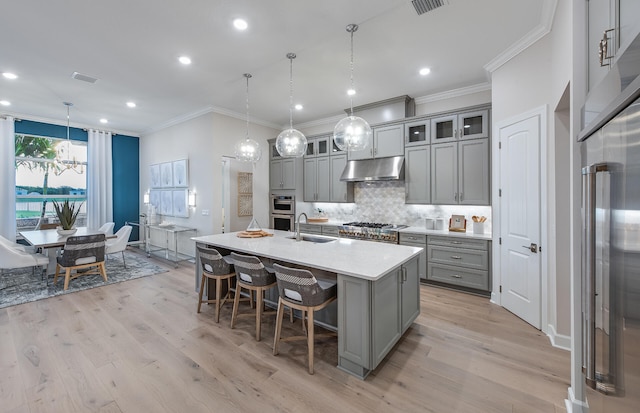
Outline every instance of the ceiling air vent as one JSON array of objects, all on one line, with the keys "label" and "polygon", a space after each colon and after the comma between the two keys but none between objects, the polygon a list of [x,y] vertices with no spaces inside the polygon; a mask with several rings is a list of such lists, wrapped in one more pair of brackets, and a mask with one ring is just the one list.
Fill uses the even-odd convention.
[{"label": "ceiling air vent", "polygon": [[447,4],[447,0],[412,0],[412,3],[418,15],[421,15],[425,13],[433,10]]},{"label": "ceiling air vent", "polygon": [[77,72],[73,72],[72,76],[70,76],[74,79],[94,84],[99,79]]}]

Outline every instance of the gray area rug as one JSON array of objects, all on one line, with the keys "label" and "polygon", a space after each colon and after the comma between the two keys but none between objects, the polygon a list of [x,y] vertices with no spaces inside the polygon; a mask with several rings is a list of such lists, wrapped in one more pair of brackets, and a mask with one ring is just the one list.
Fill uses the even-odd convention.
[{"label": "gray area rug", "polygon": [[53,274],[44,279],[41,271],[37,269],[35,273],[30,268],[10,270],[4,270],[0,276],[0,308],[6,307],[97,287],[166,272],[167,270],[154,264],[146,257],[129,251],[125,251],[126,269],[124,268],[121,253],[110,255],[106,261],[107,279],[106,284],[100,275],[85,275],[70,281],[69,288],[65,291],[63,290],[64,282],[64,276],[58,278],[57,286],[53,286]]}]

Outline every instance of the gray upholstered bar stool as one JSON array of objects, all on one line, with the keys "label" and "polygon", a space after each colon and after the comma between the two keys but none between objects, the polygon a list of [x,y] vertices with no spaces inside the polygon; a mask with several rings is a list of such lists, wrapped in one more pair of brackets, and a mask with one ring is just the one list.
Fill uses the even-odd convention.
[{"label": "gray upholstered bar stool", "polygon": [[[216,322],[219,323],[220,310],[221,306],[225,303],[229,296],[231,289],[231,279],[236,275],[234,271],[234,266],[225,261],[224,257],[215,249],[197,245],[197,248],[202,270],[202,275],[198,300],[197,313],[200,313],[202,303],[215,303],[216,307]],[[207,285],[210,279],[215,281],[215,289],[216,299],[211,299],[203,300],[203,291],[205,287],[205,280],[207,280]],[[222,281],[227,279],[227,290],[224,297],[222,297]]]},{"label": "gray upholstered bar stool", "polygon": [[[337,282],[317,280],[311,272],[307,270],[285,267],[274,263],[279,293],[279,299],[276,320],[276,327],[273,350],[273,354],[277,355],[279,351],[278,347],[280,341],[288,341],[306,338],[308,347],[308,367],[310,375],[314,373],[314,337],[329,336],[335,336],[335,333],[331,333],[314,335],[314,311],[323,309],[337,298]],[[296,336],[280,339],[282,324],[282,313],[285,305],[302,312],[303,324],[305,312],[307,316],[307,323],[306,336]]]},{"label": "gray upholstered bar stool", "polygon": [[[274,313],[272,312],[263,312],[264,300],[264,292],[276,285],[276,278],[274,274],[266,269],[264,265],[258,257],[253,256],[241,255],[233,252],[230,254],[235,267],[237,277],[236,280],[236,292],[231,320],[231,328],[235,328],[235,322],[238,316],[238,311],[241,289],[256,293],[256,310],[255,315],[256,329],[255,336],[257,341],[261,341],[261,319],[263,314]],[[242,314],[239,316],[247,316],[251,314]]]}]

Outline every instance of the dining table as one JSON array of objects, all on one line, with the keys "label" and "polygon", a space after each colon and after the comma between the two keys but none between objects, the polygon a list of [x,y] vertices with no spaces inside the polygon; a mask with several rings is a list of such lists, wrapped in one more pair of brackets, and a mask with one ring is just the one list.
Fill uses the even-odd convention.
[{"label": "dining table", "polygon": [[[47,270],[47,274],[54,274],[56,267],[56,259],[59,251],[65,244],[69,236],[79,236],[99,234],[104,232],[96,229],[85,227],[78,227],[75,233],[67,235],[62,235],[57,232],[57,229],[31,230],[20,231],[19,233],[30,246],[42,249],[43,254],[49,257],[49,262]],[[107,239],[116,238],[115,234],[105,234]]]}]

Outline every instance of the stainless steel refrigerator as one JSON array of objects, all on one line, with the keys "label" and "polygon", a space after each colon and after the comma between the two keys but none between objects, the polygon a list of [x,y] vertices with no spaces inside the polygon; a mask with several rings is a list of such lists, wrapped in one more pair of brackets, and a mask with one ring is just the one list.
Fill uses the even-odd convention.
[{"label": "stainless steel refrigerator", "polygon": [[580,134],[582,163],[582,217],[583,221],[582,258],[582,324],[583,373],[590,413],[609,412],[623,413],[640,411],[640,75],[640,37],[622,55],[602,83],[590,93],[583,111],[585,127]]}]

